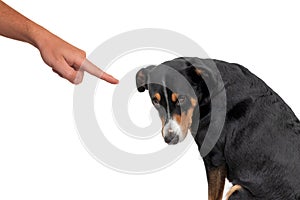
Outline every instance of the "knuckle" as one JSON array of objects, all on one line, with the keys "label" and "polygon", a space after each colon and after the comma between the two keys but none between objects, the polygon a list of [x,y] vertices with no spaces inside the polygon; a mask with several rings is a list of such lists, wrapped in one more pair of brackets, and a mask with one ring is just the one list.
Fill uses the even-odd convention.
[{"label": "knuckle", "polygon": [[77,68],[81,67],[86,58],[86,54],[83,50],[79,50],[79,54],[78,52],[76,59],[75,58],[75,62],[78,67]]},{"label": "knuckle", "polygon": [[86,58],[86,52],[82,50],[81,49],[81,54],[84,59]]},{"label": "knuckle", "polygon": [[78,57],[82,60],[84,60],[86,57],[86,52],[80,49],[79,49],[78,53]]}]

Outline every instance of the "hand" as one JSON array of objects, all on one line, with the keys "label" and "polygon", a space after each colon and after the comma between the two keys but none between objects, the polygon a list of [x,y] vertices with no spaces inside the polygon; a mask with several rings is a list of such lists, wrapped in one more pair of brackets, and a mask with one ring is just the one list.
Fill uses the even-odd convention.
[{"label": "hand", "polygon": [[85,71],[95,76],[108,82],[116,85],[119,81],[112,76],[106,73],[100,69],[88,60],[86,58],[86,53],[82,50],[75,47],[61,39],[55,35],[49,32],[43,32],[41,36],[37,46],[45,63],[51,67],[53,71],[62,77],[70,81],[71,83],[78,84],[82,82]]},{"label": "hand", "polygon": [[78,84],[82,82],[84,71],[86,71],[91,74],[106,81],[114,84],[118,83],[118,80],[103,71],[86,59],[86,55],[85,52],[73,46],[47,30],[16,11],[0,0],[0,35],[2,35],[14,39],[27,42],[38,48],[45,63],[49,65],[55,73],[75,84]]}]

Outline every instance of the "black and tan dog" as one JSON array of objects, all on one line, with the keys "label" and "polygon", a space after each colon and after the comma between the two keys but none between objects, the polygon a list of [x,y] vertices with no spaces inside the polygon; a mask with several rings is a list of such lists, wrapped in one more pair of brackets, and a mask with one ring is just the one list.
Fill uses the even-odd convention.
[{"label": "black and tan dog", "polygon": [[[212,100],[223,89],[226,93],[226,113],[225,122],[219,138],[211,151],[203,158],[207,173],[209,196],[209,200],[221,200],[226,177],[233,185],[227,196],[231,200],[245,200],[249,199],[270,200],[300,200],[300,122],[286,103],[272,90],[264,82],[240,65],[216,60],[183,57],[168,61],[162,64],[141,69],[136,76],[137,90],[141,92],[148,90],[154,106],[158,111],[163,125],[162,134],[166,143],[173,144],[183,141],[190,129],[200,150],[211,120]],[[223,88],[217,88],[216,72],[208,67],[212,61],[215,65],[223,81]],[[181,79],[175,76],[172,70],[183,76],[190,87]],[[212,87],[208,90],[207,80],[212,82]]]}]

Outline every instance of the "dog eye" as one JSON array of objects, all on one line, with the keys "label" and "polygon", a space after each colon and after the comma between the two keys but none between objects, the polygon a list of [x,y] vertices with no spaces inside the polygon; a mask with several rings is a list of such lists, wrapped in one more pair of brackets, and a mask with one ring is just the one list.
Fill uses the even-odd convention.
[{"label": "dog eye", "polygon": [[160,104],[158,100],[159,99],[154,98],[152,101],[155,106],[159,106]]},{"label": "dog eye", "polygon": [[185,103],[186,97],[184,96],[179,96],[177,101],[177,105],[183,105]]}]

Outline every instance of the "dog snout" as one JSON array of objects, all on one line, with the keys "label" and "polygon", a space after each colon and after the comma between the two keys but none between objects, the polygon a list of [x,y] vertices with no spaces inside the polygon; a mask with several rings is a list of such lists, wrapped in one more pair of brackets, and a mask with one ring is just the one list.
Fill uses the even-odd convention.
[{"label": "dog snout", "polygon": [[179,139],[178,135],[175,135],[173,130],[172,135],[169,131],[169,135],[168,133],[164,138],[165,142],[169,144],[174,144],[178,143]]},{"label": "dog snout", "polygon": [[170,128],[168,130],[168,134],[172,135],[173,133],[174,135],[174,130]]},{"label": "dog snout", "polygon": [[164,139],[166,143],[170,143],[174,137],[173,135],[167,135],[169,136],[165,136]]}]

